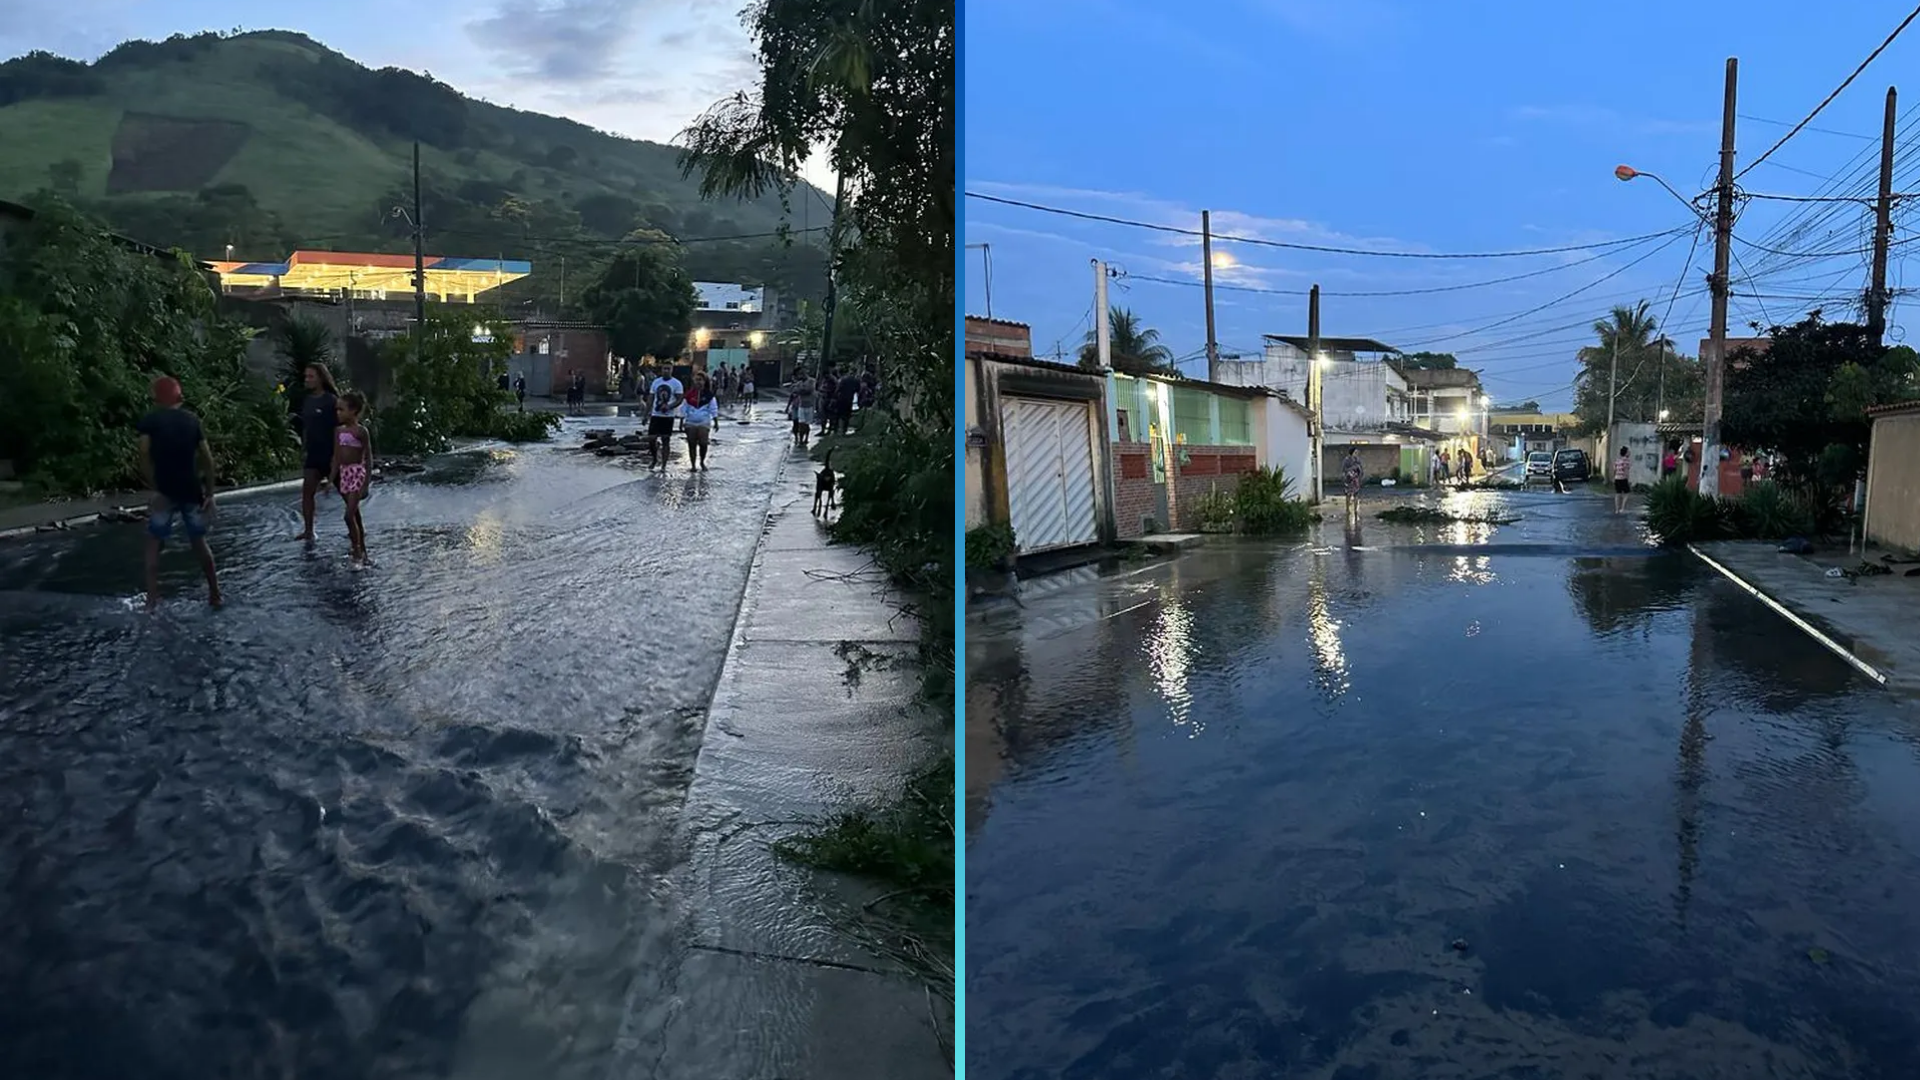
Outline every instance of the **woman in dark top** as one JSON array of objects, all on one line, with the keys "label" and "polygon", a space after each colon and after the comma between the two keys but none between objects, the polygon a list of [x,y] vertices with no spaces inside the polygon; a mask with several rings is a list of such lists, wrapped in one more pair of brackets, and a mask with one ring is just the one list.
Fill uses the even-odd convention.
[{"label": "woman in dark top", "polygon": [[296,539],[310,543],[315,540],[314,525],[317,494],[331,472],[334,454],[333,436],[337,422],[336,414],[338,390],[327,366],[315,362],[305,369],[306,397],[300,406],[299,419],[303,449],[302,532]]}]

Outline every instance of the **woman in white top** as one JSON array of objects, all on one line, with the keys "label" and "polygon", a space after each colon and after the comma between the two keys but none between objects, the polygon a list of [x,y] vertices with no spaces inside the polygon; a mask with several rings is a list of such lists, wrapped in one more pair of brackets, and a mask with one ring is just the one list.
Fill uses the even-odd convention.
[{"label": "woman in white top", "polygon": [[689,448],[690,470],[705,471],[712,426],[720,406],[709,376],[703,371],[694,373],[686,397],[686,404],[683,413],[683,427]]}]

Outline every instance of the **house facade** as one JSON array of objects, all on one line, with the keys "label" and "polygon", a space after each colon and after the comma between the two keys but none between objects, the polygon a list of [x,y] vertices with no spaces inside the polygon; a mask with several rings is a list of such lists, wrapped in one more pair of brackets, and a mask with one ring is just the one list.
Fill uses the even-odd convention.
[{"label": "house facade", "polygon": [[1111,444],[1115,536],[1126,539],[1161,531],[1186,531],[1199,528],[1202,505],[1211,494],[1232,494],[1241,475],[1259,468],[1280,468],[1295,482],[1297,495],[1306,498],[1311,448],[1308,411],[1276,390],[1151,375],[1133,376],[1115,373],[1109,376],[1107,434]]},{"label": "house facade", "polygon": [[1025,556],[1101,543],[1114,538],[1109,444],[1106,435],[1108,381],[1104,373],[1016,355],[1003,355],[980,351],[965,357],[966,525],[969,529],[1001,523],[1013,528],[1016,555]]},{"label": "house facade", "polygon": [[1457,368],[1408,369],[1404,374],[1412,404],[1412,421],[1416,427],[1435,432],[1442,437],[1442,448],[1456,452],[1463,449],[1478,460],[1483,458],[1489,431],[1489,402],[1476,371]]}]

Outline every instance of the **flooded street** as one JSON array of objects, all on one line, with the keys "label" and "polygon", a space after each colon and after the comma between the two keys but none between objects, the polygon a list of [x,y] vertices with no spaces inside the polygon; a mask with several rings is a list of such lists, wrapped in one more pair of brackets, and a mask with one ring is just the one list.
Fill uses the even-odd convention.
[{"label": "flooded street", "polygon": [[212,536],[229,606],[209,611],[192,557],[175,544],[162,568],[168,601],[156,617],[138,613],[141,528],[110,525],[0,545],[0,1071],[24,1077],[651,1077],[683,944],[673,887],[680,817],[713,688],[787,440],[778,422],[717,429],[709,473],[690,477],[682,454],[663,477],[638,464],[567,452],[587,426],[633,428],[633,421],[573,420],[553,445],[481,448],[431,460],[428,472],[381,483],[364,509],[373,567],[351,571],[337,498],[320,500],[321,541],[311,553],[300,546],[297,490],[223,500]]},{"label": "flooded street", "polygon": [[1387,525],[1367,511],[1356,528],[1336,508],[1307,544],[1216,541],[1170,562],[1030,582],[1025,605],[978,612],[968,624],[967,1075],[984,1080],[1129,1077],[1208,1078],[1896,1078],[1920,1073],[1920,719],[1691,556],[1647,552],[1635,516],[1613,517],[1608,499],[1538,493],[1454,496],[1451,508],[1505,507],[1522,516],[1517,525]]}]

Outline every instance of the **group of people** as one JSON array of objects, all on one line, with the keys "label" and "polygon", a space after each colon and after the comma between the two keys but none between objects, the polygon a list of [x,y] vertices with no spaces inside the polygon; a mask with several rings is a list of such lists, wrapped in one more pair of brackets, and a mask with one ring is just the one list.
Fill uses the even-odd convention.
[{"label": "group of people", "polygon": [[1430,461],[1430,483],[1437,485],[1458,482],[1463,485],[1471,482],[1475,465],[1473,455],[1463,447],[1452,453],[1440,448],[1434,452]]},{"label": "group of people", "polygon": [[[182,384],[170,376],[159,376],[150,384],[153,407],[137,424],[139,468],[152,497],[149,501],[145,558],[147,608],[159,606],[159,558],[163,545],[181,528],[199,560],[209,588],[209,603],[218,608],[223,602],[215,561],[207,539],[214,507],[216,465],[199,416],[185,407]],[[340,391],[324,364],[311,364],[303,371],[306,393],[292,418],[301,439],[303,457],[302,530],[296,540],[314,542],[317,495],[326,483],[342,496],[351,557],[356,568],[366,565],[367,549],[361,506],[372,490],[374,453],[372,438],[363,421],[368,403],[359,391]]]},{"label": "group of people", "polygon": [[688,447],[690,471],[707,471],[712,430],[721,403],[713,379],[704,371],[695,371],[686,385],[669,369],[654,377],[648,387],[649,417],[647,444],[651,461],[648,469],[666,470],[676,423],[683,429]]},{"label": "group of people", "polygon": [[798,373],[790,389],[786,409],[796,444],[804,447],[810,439],[813,425],[820,424],[824,434],[847,434],[856,411],[871,409],[878,400],[879,386],[877,375],[871,367],[861,373],[848,369],[840,373],[829,368],[810,378],[805,372]]}]

